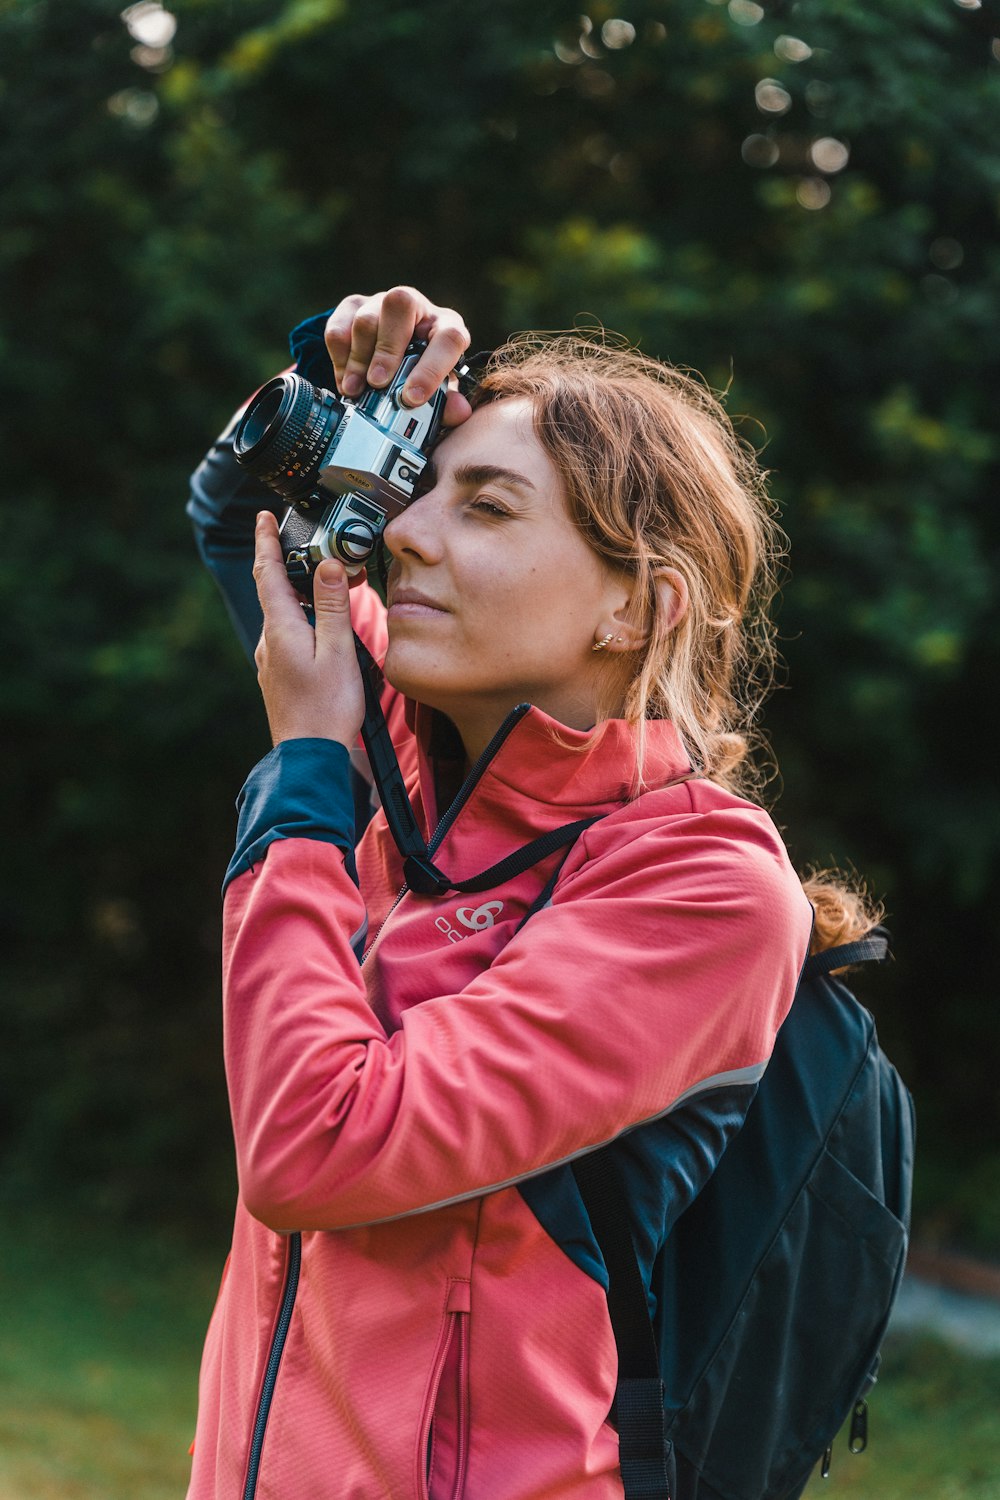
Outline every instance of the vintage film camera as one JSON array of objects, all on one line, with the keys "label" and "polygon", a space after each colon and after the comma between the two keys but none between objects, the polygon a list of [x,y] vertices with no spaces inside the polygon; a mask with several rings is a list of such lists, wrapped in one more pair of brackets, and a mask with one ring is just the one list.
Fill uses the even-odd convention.
[{"label": "vintage film camera", "polygon": [[402,405],[402,387],[427,344],[416,339],[409,344],[398,373],[384,390],[366,389],[355,401],[318,387],[294,373],[279,376],[265,384],[248,405],[234,436],[234,454],[241,464],[289,503],[279,525],[287,573],[297,590],[311,600],[314,570],[324,558],[339,558],[354,575],[366,564],[386,524],[408,505],[438,432],[448,389],[447,381],[419,408]]}]

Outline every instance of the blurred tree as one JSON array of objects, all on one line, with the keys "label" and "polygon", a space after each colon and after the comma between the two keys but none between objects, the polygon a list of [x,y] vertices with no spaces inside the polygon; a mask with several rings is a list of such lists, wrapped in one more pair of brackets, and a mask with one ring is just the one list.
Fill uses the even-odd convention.
[{"label": "blurred tree", "polygon": [[[781,620],[789,680],[768,715],[785,782],[779,813],[798,861],[853,860],[887,896],[900,957],[892,977],[868,991],[917,1090],[928,1145],[924,1223],[1000,1243],[984,1206],[1000,1186],[997,1023],[980,958],[995,896],[1000,794],[976,752],[986,683],[995,677],[996,432],[1000,79],[1000,22],[971,0],[856,1],[596,0],[588,7],[523,0],[185,0],[171,7],[43,0],[0,7],[0,162],[7,229],[0,253],[8,294],[0,322],[0,394],[20,530],[37,538],[27,578],[9,552],[0,572],[6,657],[4,769],[19,846],[7,899],[7,1108],[13,1172],[102,1182],[105,1202],[137,1206],[229,1191],[215,1031],[214,890],[231,832],[230,797],[265,740],[252,683],[193,559],[179,506],[187,470],[238,399],[283,360],[282,330],[347,291],[411,280],[466,311],[478,343],[489,346],[514,326],[565,326],[581,315],[641,339],[646,350],[705,370],[764,454],[793,544]],[[950,1162],[973,1162],[976,1191],[955,1187]]]}]

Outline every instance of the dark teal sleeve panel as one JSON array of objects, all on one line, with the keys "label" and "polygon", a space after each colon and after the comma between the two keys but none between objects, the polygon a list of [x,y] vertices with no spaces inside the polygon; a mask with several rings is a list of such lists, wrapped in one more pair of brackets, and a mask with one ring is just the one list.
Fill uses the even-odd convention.
[{"label": "dark teal sleeve panel", "polygon": [[289,345],[296,373],[321,388],[333,389],[334,373],[329,353],[325,343],[325,327],[333,309],[306,318],[292,330],[289,336]]},{"label": "dark teal sleeve panel", "polygon": [[321,738],[304,738],[282,742],[255,766],[236,800],[239,817],[236,846],[225,877],[223,892],[231,881],[263,859],[269,844],[278,839],[309,838],[338,845],[347,855],[350,872],[354,876],[353,851],[355,834],[350,759],[346,747],[339,742]]},{"label": "dark teal sleeve panel", "polygon": [[199,552],[220,588],[236,632],[251,662],[261,633],[263,619],[252,574],[256,514],[267,508],[277,515],[284,509],[276,494],[239,466],[233,451],[233,428],[229,429],[212,446],[192,476],[187,512],[191,519]]},{"label": "dark teal sleeve panel", "polygon": [[[237,635],[251,661],[261,633],[262,616],[252,575],[256,513],[267,508],[280,517],[285,507],[272,490],[240,466],[232,450],[237,422],[235,416],[226,431],[218,438],[192,476],[187,511],[193,525],[199,552],[220,588]],[[296,371],[315,384],[329,388],[333,381],[333,369],[323,340],[328,311],[309,318],[294,329],[289,340]]]},{"label": "dark teal sleeve panel", "polygon": [[[678,1217],[690,1206],[719,1162],[728,1144],[740,1129],[756,1091],[756,1083],[714,1087],[660,1119],[635,1128],[604,1149],[612,1151],[631,1212],[630,1227],[643,1280],[649,1299],[650,1316],[656,1316],[653,1264]],[[574,1263],[608,1290],[607,1271],[570,1165],[565,1164],[519,1183],[517,1188],[544,1229]]]}]

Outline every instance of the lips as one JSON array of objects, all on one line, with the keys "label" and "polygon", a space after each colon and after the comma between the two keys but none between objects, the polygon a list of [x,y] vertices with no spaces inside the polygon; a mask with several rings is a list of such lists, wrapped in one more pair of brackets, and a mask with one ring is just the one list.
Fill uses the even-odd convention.
[{"label": "lips", "polygon": [[444,606],[419,590],[408,586],[402,586],[393,591],[389,604],[390,613],[397,611],[414,613],[426,611],[443,612],[448,612]]}]

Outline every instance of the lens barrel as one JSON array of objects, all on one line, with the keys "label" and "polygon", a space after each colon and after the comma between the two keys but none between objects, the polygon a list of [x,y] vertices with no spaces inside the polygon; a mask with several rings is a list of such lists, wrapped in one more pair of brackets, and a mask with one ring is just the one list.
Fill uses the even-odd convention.
[{"label": "lens barrel", "polygon": [[278,494],[290,502],[304,499],[315,487],[316,479],[343,415],[343,406],[337,397],[294,374],[286,374],[270,380],[251,401],[237,429],[234,440],[234,453],[238,461],[251,473],[265,482]]}]

